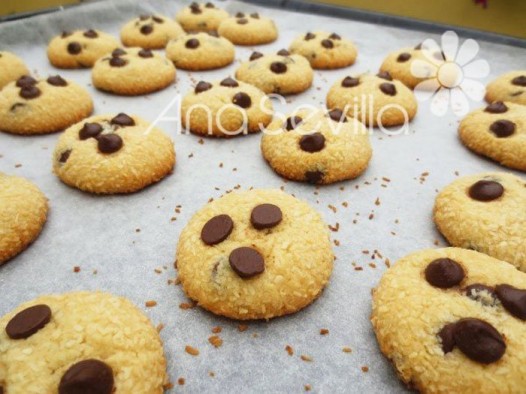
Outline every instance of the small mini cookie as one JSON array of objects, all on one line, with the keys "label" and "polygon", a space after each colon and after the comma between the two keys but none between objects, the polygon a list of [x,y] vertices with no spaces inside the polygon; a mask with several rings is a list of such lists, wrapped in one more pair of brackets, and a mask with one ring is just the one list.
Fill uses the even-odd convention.
[{"label": "small mini cookie", "polygon": [[355,178],[365,171],[372,154],[367,130],[363,124],[356,119],[348,118],[340,110],[324,111],[302,110],[290,115],[284,123],[281,118],[273,121],[265,131],[261,141],[261,150],[264,157],[271,167],[279,174],[289,179],[317,184],[327,184]]},{"label": "small mini cookie", "polygon": [[505,166],[519,170],[526,171],[526,106],[507,102],[494,102],[485,108],[476,110],[467,115],[461,122],[459,126],[459,135],[462,143],[475,152],[490,158]]},{"label": "small mini cookie", "polygon": [[256,86],[266,93],[291,94],[295,94],[300,93],[308,89],[312,84],[314,74],[309,62],[306,58],[300,55],[290,54],[287,50],[282,49],[275,55],[264,55],[258,52],[253,52],[250,57],[249,61],[242,63],[236,72],[236,78]]},{"label": "small mini cookie", "polygon": [[168,86],[175,80],[176,70],[173,64],[165,58],[159,54],[153,53],[150,49],[133,48],[119,49],[114,50],[110,55],[97,60],[92,70],[92,77],[93,85],[98,89],[121,95],[139,95],[161,90]]},{"label": "small mini cookie", "polygon": [[125,24],[122,28],[120,34],[123,44],[128,47],[140,47],[146,49],[160,49],[165,47],[169,40],[177,38],[184,33],[182,27],[176,22],[162,15],[142,15]]},{"label": "small mini cookie", "polygon": [[372,322],[381,351],[393,364],[400,378],[409,388],[422,393],[523,393],[526,382],[526,274],[517,271],[512,265],[478,252],[457,248],[421,250],[403,258],[393,265],[383,276],[378,287],[373,291]]},{"label": "small mini cookie", "polygon": [[246,14],[239,12],[234,16],[223,20],[219,26],[218,31],[219,35],[224,37],[236,45],[257,45],[266,44],[275,41],[279,35],[276,27],[274,21],[268,18],[262,17],[257,13]]},{"label": "small mini cookie", "polygon": [[488,84],[486,88],[485,100],[490,103],[497,101],[507,101],[516,103],[526,105],[526,70],[521,70],[519,71],[515,71],[509,72],[500,76]]},{"label": "small mini cookie", "polygon": [[292,43],[289,48],[290,52],[301,55],[308,59],[313,69],[334,69],[346,67],[351,65],[355,62],[357,55],[357,51],[354,45],[350,40],[346,39],[335,33],[330,33],[322,31],[315,31],[314,33],[310,32],[298,36]]},{"label": "small mini cookie", "polygon": [[521,270],[526,272],[526,209],[526,182],[520,178],[511,174],[503,173],[484,173],[460,178],[444,188],[436,198],[434,210],[434,220],[439,230],[449,242],[453,246],[472,249],[511,263]]},{"label": "small mini cookie", "polygon": [[85,31],[64,32],[59,36],[57,36],[51,40],[48,46],[47,52],[49,60],[55,67],[68,69],[77,68],[91,68],[98,59],[115,49],[119,47],[119,43],[113,36],[97,30],[89,30]]},{"label": "small mini cookie", "polygon": [[228,13],[222,9],[218,8],[212,3],[208,2],[199,4],[193,1],[189,6],[182,9],[177,13],[176,18],[177,22],[181,25],[184,30],[188,32],[209,31],[216,31],[223,20],[229,17]]},{"label": "small mini cookie", "polygon": [[53,157],[53,168],[56,175],[66,184],[84,191],[101,194],[131,193],[139,190],[162,179],[171,172],[175,164],[175,153],[172,140],[161,130],[135,116],[131,117],[123,113],[116,115],[101,115],[92,117],[80,122],[66,130],[59,138]]},{"label": "small mini cookie", "polygon": [[22,60],[15,55],[9,52],[5,51],[0,51],[0,70],[3,70],[0,74],[0,90],[10,82],[15,81],[19,78],[30,73],[28,69]]},{"label": "small mini cookie", "polygon": [[296,312],[313,302],[321,293],[328,281],[332,271],[334,256],[332,250],[327,227],[318,213],[306,203],[280,191],[261,189],[230,193],[208,204],[194,215],[181,233],[177,249],[177,271],[185,293],[202,307],[216,314],[242,320],[253,319],[268,319]]},{"label": "small mini cookie", "polygon": [[38,80],[28,76],[23,76],[16,81],[8,84],[0,93],[0,131],[16,134],[42,134],[60,131],[90,115],[93,110],[93,102],[87,90],[76,83],[56,75],[48,78]]},{"label": "small mini cookie", "polygon": [[360,120],[367,125],[387,127],[401,125],[413,119],[417,110],[417,101],[412,91],[401,82],[392,78],[386,71],[377,75],[363,74],[356,77],[348,76],[336,82],[330,89],[327,95],[327,107],[342,109],[350,116]]},{"label": "small mini cookie", "polygon": [[194,90],[188,93],[183,99],[181,107],[181,119],[183,127],[195,134],[219,137],[232,137],[261,131],[272,121],[273,109],[270,99],[259,89],[249,84],[237,81],[231,78],[227,78],[221,81],[216,81],[212,83],[201,81],[195,86]]},{"label": "small mini cookie", "polygon": [[177,68],[195,71],[215,69],[225,67],[233,62],[235,54],[234,46],[231,42],[224,38],[205,33],[199,33],[195,34],[187,34],[169,42],[166,48],[166,57],[172,61]]},{"label": "small mini cookie", "polygon": [[164,392],[163,385],[167,382],[166,365],[162,342],[157,331],[146,316],[127,299],[100,292],[72,292],[58,295],[45,295],[23,304],[0,319],[0,392],[11,393],[49,393],[66,394],[89,393],[106,394],[117,393],[160,394]]},{"label": "small mini cookie", "polygon": [[46,197],[35,185],[23,178],[13,176],[9,176],[0,172],[0,265],[1,265],[24,250],[37,238],[41,231],[47,218],[48,204]]}]

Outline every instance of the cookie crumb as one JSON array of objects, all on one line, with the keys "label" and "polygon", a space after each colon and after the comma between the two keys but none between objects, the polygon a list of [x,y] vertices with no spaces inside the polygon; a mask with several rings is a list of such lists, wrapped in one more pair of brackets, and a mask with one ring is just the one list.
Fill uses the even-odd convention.
[{"label": "cookie crumb", "polygon": [[145,303],[145,306],[149,308],[157,306],[157,302],[154,300],[150,300]]},{"label": "cookie crumb", "polygon": [[320,335],[327,335],[329,334],[329,330],[325,328],[322,328],[320,331]]},{"label": "cookie crumb", "polygon": [[217,334],[222,332],[222,328],[219,326],[215,326],[217,327],[213,327],[211,331],[212,333]]},{"label": "cookie crumb", "polygon": [[208,337],[208,341],[216,348],[222,347],[223,341],[219,336],[215,335]]},{"label": "cookie crumb", "polygon": [[160,323],[156,328],[157,332],[159,332],[159,333],[164,329],[165,325],[162,323]]},{"label": "cookie crumb", "polygon": [[311,385],[307,384],[304,386],[305,391],[311,391],[312,388]]},{"label": "cookie crumb", "polygon": [[292,347],[290,345],[286,345],[285,349],[287,352],[289,356],[293,356],[294,355],[294,351]]},{"label": "cookie crumb", "polygon": [[300,356],[301,360],[302,360],[306,362],[313,362],[313,358],[310,356],[306,355],[302,355]]},{"label": "cookie crumb", "polygon": [[211,371],[209,371],[208,375],[213,378],[215,377],[215,372]]},{"label": "cookie crumb", "polygon": [[180,309],[186,310],[194,308],[196,304],[193,302],[184,302],[179,305]]},{"label": "cookie crumb", "polygon": [[81,270],[82,269],[78,266],[76,266],[73,268],[73,272],[75,273],[79,273]]},{"label": "cookie crumb", "polygon": [[369,367],[367,366],[362,366],[361,368],[362,372],[367,373],[369,371]]},{"label": "cookie crumb", "polygon": [[183,385],[185,384],[185,378],[181,377],[178,379],[178,384],[182,386]]},{"label": "cookie crumb", "polygon": [[247,330],[248,329],[248,325],[244,324],[239,324],[238,326],[238,330],[241,332],[243,332]]},{"label": "cookie crumb", "polygon": [[193,356],[198,356],[200,354],[199,350],[191,346],[188,345],[184,347],[186,352],[187,353]]},{"label": "cookie crumb", "polygon": [[344,353],[351,353],[352,351],[353,350],[349,347],[343,347],[342,350]]}]

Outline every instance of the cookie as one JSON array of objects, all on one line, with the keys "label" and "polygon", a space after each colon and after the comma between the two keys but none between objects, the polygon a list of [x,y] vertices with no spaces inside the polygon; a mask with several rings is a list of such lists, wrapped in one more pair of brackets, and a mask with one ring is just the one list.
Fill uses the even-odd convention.
[{"label": "cookie", "polygon": [[490,103],[497,101],[507,101],[516,103],[526,105],[526,70],[521,70],[519,71],[514,71],[503,74],[488,84],[486,90],[485,100]]},{"label": "cookie", "polygon": [[318,213],[306,203],[280,191],[261,189],[230,193],[208,204],[194,215],[181,233],[177,249],[177,271],[185,293],[202,307],[216,314],[242,320],[253,319],[268,319],[296,312],[313,302],[321,293],[328,281],[332,270],[334,257],[332,250],[327,227]]},{"label": "cookie", "polygon": [[95,87],[101,90],[121,95],[140,95],[160,90],[165,88],[175,81],[176,70],[173,64],[165,58],[159,54],[155,53],[148,49],[134,48],[127,48],[125,49],[116,49],[111,54],[100,59],[96,62],[92,70],[92,80]]},{"label": "cookie", "polygon": [[471,175],[460,178],[444,188],[437,196],[434,209],[434,220],[438,229],[449,242],[453,246],[476,250],[512,264],[521,270],[526,272],[526,212],[524,208],[526,204],[526,181],[512,174],[494,172]]},{"label": "cookie", "polygon": [[9,52],[5,51],[0,51],[0,70],[3,70],[0,74],[0,90],[10,82],[15,81],[19,78],[30,73],[28,69],[22,60],[15,55]]},{"label": "cookie", "polygon": [[88,393],[108,394],[115,393],[160,394],[164,392],[163,387],[167,380],[165,359],[162,342],[157,331],[146,316],[127,299],[100,292],[73,292],[61,294],[41,296],[20,306],[0,319],[0,391],[10,394],[25,393],[57,393],[61,394]]},{"label": "cookie", "polygon": [[60,136],[53,155],[53,168],[56,175],[66,184],[84,191],[99,194],[131,193],[139,190],[162,179],[171,172],[175,164],[175,153],[172,140],[161,130],[135,116],[131,116],[121,113],[117,115],[104,115],[94,116],[76,124],[68,129]]},{"label": "cookie", "polygon": [[305,57],[298,55],[291,54],[286,50],[282,49],[275,55],[271,54],[265,55],[254,51],[250,57],[249,61],[242,63],[236,72],[236,78],[242,81],[252,84],[256,86],[266,93],[289,94],[295,94],[300,93],[308,89],[312,84],[314,74],[309,62]]},{"label": "cookie", "polygon": [[315,31],[300,35],[290,45],[289,50],[291,53],[301,55],[308,59],[313,69],[334,69],[346,67],[351,65],[355,62],[357,55],[357,51],[354,45],[350,40],[346,39],[335,33],[330,33],[322,31]]},{"label": "cookie", "polygon": [[89,30],[85,31],[64,32],[59,36],[57,36],[50,41],[47,51],[48,57],[52,65],[58,68],[70,69],[79,68],[91,68],[98,59],[120,46],[118,41],[112,36],[103,32],[96,30]]},{"label": "cookie", "polygon": [[243,45],[247,46],[254,45],[258,45],[270,43],[276,40],[278,36],[278,32],[276,27],[274,21],[268,18],[262,17],[257,13],[246,14],[239,12],[234,16],[223,20],[220,24],[218,30],[219,35],[224,37],[236,45]]},{"label": "cookie", "polygon": [[459,135],[463,144],[473,151],[489,158],[505,166],[519,170],[526,171],[526,107],[521,105],[509,102],[494,102],[486,107],[469,113],[461,122],[459,126]]},{"label": "cookie", "polygon": [[235,51],[233,44],[225,38],[215,36],[205,33],[199,33],[184,35],[174,40],[170,41],[166,48],[166,57],[172,61],[177,68],[194,71],[209,70],[225,67],[234,61]]},{"label": "cookie", "polygon": [[402,125],[412,120],[417,112],[417,101],[412,91],[401,82],[392,78],[387,72],[376,75],[364,74],[356,77],[348,76],[337,81],[330,89],[327,95],[327,107],[342,109],[347,115],[358,119],[369,126],[382,126],[386,127]]},{"label": "cookie", "polygon": [[189,6],[182,9],[177,13],[176,18],[177,22],[181,25],[184,30],[188,32],[209,31],[216,31],[222,21],[229,17],[228,13],[222,9],[216,7],[213,3],[209,2],[200,4],[193,2]]},{"label": "cookie", "polygon": [[57,75],[38,80],[28,76],[23,76],[16,81],[10,83],[0,91],[0,130],[8,133],[29,135],[30,134],[42,134],[60,131],[90,115],[93,110],[93,102],[87,90],[71,80],[66,80]]},{"label": "cookie", "polygon": [[372,155],[372,151],[367,130],[363,124],[356,119],[348,118],[339,110],[326,111],[322,110],[301,110],[290,115],[284,123],[282,119],[277,119],[271,123],[265,132],[261,140],[261,150],[264,157],[271,167],[279,174],[288,179],[316,184],[327,184],[355,178],[364,172]]},{"label": "cookie", "polygon": [[401,380],[411,388],[423,393],[521,393],[526,385],[526,351],[524,339],[526,334],[526,274],[519,272],[510,264],[474,251],[456,248],[422,250],[402,258],[384,274],[378,286],[373,292],[373,303],[371,320],[382,352],[393,364]]},{"label": "cookie", "polygon": [[9,176],[0,172],[0,266],[27,248],[39,235],[46,221],[48,209],[48,203],[45,195],[41,192],[37,186],[23,178],[13,176]]},{"label": "cookie", "polygon": [[183,98],[181,106],[181,121],[184,128],[195,134],[216,137],[233,137],[261,131],[265,127],[272,121],[273,109],[270,99],[259,89],[249,84],[237,81],[231,78],[227,78],[221,81],[216,81],[212,83],[201,81],[195,86],[194,90],[190,92]]},{"label": "cookie", "polygon": [[182,27],[176,22],[162,15],[141,15],[125,24],[122,28],[120,34],[121,40],[124,45],[128,47],[140,47],[146,49],[160,49],[165,47],[170,39],[174,39],[184,34]]}]

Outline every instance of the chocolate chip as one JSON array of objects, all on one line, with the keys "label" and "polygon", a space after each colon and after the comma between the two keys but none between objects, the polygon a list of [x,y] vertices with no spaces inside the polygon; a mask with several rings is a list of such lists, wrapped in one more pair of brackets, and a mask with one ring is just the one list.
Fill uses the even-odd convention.
[{"label": "chocolate chip", "polygon": [[329,37],[330,39],[335,40],[341,40],[341,36],[340,36],[337,34],[336,33],[332,33]]},{"label": "chocolate chip", "polygon": [[129,126],[133,126],[135,125],[135,121],[131,117],[124,113],[119,113],[118,115],[111,119],[110,124],[115,125],[123,127]]},{"label": "chocolate chip", "polygon": [[201,238],[204,243],[208,245],[214,245],[219,243],[225,240],[231,233],[233,229],[234,224],[230,216],[225,214],[221,214],[214,217],[207,222],[203,227],[201,233]]},{"label": "chocolate chip", "polygon": [[83,35],[88,38],[96,38],[98,37],[98,33],[95,30],[91,29],[84,32]]},{"label": "chocolate chip", "polygon": [[189,49],[195,49],[199,47],[200,43],[198,39],[192,38],[188,40],[187,40],[185,44],[185,47]]},{"label": "chocolate chip", "polygon": [[199,94],[200,93],[208,90],[212,88],[212,84],[209,83],[204,81],[199,81],[194,90],[195,94]]},{"label": "chocolate chip", "polygon": [[495,113],[493,114],[499,113],[503,113],[507,112],[508,108],[502,101],[497,101],[490,104],[486,107],[484,111],[490,113]]},{"label": "chocolate chip", "polygon": [[245,17],[245,14],[241,12],[237,12],[235,16],[237,18],[241,18]]},{"label": "chocolate chip", "polygon": [[311,153],[317,152],[322,150],[325,146],[325,137],[321,133],[317,132],[315,133],[302,136],[299,142],[300,148],[304,151]]},{"label": "chocolate chip", "polygon": [[113,58],[114,57],[117,57],[122,56],[127,54],[127,53],[124,49],[120,48],[116,48],[118,49],[113,50],[111,54]]},{"label": "chocolate chip", "polygon": [[456,286],[464,279],[465,275],[462,266],[452,259],[446,258],[440,258],[429,263],[425,270],[425,277],[428,283],[435,287],[444,289]]},{"label": "chocolate chip", "polygon": [[191,11],[191,13],[196,14],[201,14],[202,12],[198,4],[196,3],[192,3],[189,7]]},{"label": "chocolate chip", "polygon": [[320,182],[323,179],[324,173],[318,170],[314,170],[316,171],[307,171],[305,174],[305,179],[308,183],[312,184],[316,184]]},{"label": "chocolate chip", "polygon": [[139,16],[140,21],[145,21],[151,18],[151,16],[149,15],[144,14]]},{"label": "chocolate chip", "polygon": [[260,230],[274,227],[279,224],[282,220],[282,211],[278,206],[271,204],[265,203],[267,204],[261,204],[257,206],[252,210],[251,215],[251,222],[254,228]]},{"label": "chocolate chip", "polygon": [[413,48],[416,50],[421,50],[422,46],[422,43],[420,43]]},{"label": "chocolate chip", "polygon": [[249,95],[243,92],[240,92],[235,94],[232,100],[233,104],[245,109],[250,107],[252,103]]},{"label": "chocolate chip", "polygon": [[517,92],[510,93],[511,98],[512,97],[516,97],[521,95],[525,92],[521,91],[515,91]]},{"label": "chocolate chip", "polygon": [[391,83],[381,83],[379,87],[382,92],[387,95],[391,96],[395,96],[397,93],[395,85]]},{"label": "chocolate chip", "polygon": [[263,54],[259,52],[255,51],[257,52],[253,52],[250,57],[249,60],[252,61],[260,58],[263,57]]},{"label": "chocolate chip", "polygon": [[484,293],[484,292],[488,294],[493,298],[495,297],[495,292],[493,288],[482,284],[477,283],[468,286],[462,290],[468,297],[476,301],[478,301],[484,303],[484,298],[482,294],[480,293]]},{"label": "chocolate chip", "polygon": [[511,83],[514,85],[519,86],[526,87],[526,75],[520,75],[522,76],[518,76],[512,79]]},{"label": "chocolate chip", "polygon": [[522,320],[526,320],[526,290],[516,288],[510,285],[505,284],[501,284],[496,286],[495,291],[498,298],[501,302],[503,306],[509,313],[517,318]]},{"label": "chocolate chip", "polygon": [[238,19],[237,22],[239,24],[243,25],[248,23],[248,19],[244,18],[240,18],[242,19]]},{"label": "chocolate chip", "polygon": [[148,49],[142,49],[138,52],[138,56],[142,58],[150,58],[154,57],[154,55],[152,51]]},{"label": "chocolate chip", "polygon": [[347,122],[347,119],[344,113],[339,109],[333,109],[328,112],[328,114],[329,118],[334,121],[343,123]]},{"label": "chocolate chip", "polygon": [[404,52],[400,54],[399,55],[397,58],[397,62],[404,62],[408,61],[411,57],[410,53]]},{"label": "chocolate chip", "polygon": [[387,71],[380,71],[376,76],[382,79],[389,80],[387,81],[392,81],[393,79],[389,72]]},{"label": "chocolate chip", "polygon": [[506,345],[502,336],[492,325],[482,320],[473,318],[460,319],[455,325],[454,334],[455,345],[469,358],[474,361],[485,364],[496,362],[502,357],[506,349]]},{"label": "chocolate chip", "polygon": [[346,76],[342,81],[341,86],[347,88],[358,86],[360,82],[359,78],[355,78],[350,76]]},{"label": "chocolate chip", "polygon": [[289,51],[285,49],[282,49],[277,52],[277,55],[284,56],[290,56],[290,52]]},{"label": "chocolate chip", "polygon": [[68,31],[64,31],[61,33],[61,37],[64,38],[66,38],[72,35],[72,33]]},{"label": "chocolate chip", "polygon": [[305,35],[304,40],[307,41],[313,39],[316,37],[315,34],[314,34],[310,32],[309,32]]},{"label": "chocolate chip", "polygon": [[72,151],[73,150],[69,149],[65,151],[60,155],[59,162],[62,163],[66,163],[70,156]]},{"label": "chocolate chip", "polygon": [[254,13],[250,14],[250,18],[251,17],[255,19],[259,19],[260,18],[258,13]]},{"label": "chocolate chip", "polygon": [[271,71],[277,74],[281,74],[286,72],[287,70],[287,66],[285,63],[281,62],[273,62],[272,64],[271,62],[270,69]]},{"label": "chocolate chip", "polygon": [[445,354],[446,354],[452,351],[455,345],[454,335],[455,329],[455,323],[451,323],[446,325],[442,328],[438,334],[441,340],[442,349],[444,353]]},{"label": "chocolate chip", "polygon": [[240,86],[239,85],[239,83],[235,80],[229,77],[220,82],[220,85],[226,87],[232,87],[232,88]]},{"label": "chocolate chip", "polygon": [[504,187],[499,183],[495,181],[484,180],[480,180],[472,185],[469,190],[469,195],[472,199],[485,202],[494,200],[502,196],[504,192]]},{"label": "chocolate chip", "polygon": [[61,378],[58,390],[58,394],[109,394],[113,393],[114,385],[114,379],[113,372],[110,366],[100,360],[92,359],[88,359],[76,363],[67,370]]},{"label": "chocolate chip", "polygon": [[215,8],[214,4],[213,4],[209,2],[208,1],[205,5],[206,8]]},{"label": "chocolate chip", "polygon": [[27,99],[33,99],[38,97],[42,94],[39,88],[35,86],[24,86],[26,87],[22,87],[19,94],[22,98]]},{"label": "chocolate chip", "polygon": [[112,57],[109,61],[110,66],[115,67],[121,67],[125,66],[128,62],[127,60],[120,57]]},{"label": "chocolate chip", "polygon": [[329,39],[325,39],[321,41],[321,45],[325,48],[330,49],[332,49],[334,46],[333,42]]},{"label": "chocolate chip", "polygon": [[263,256],[255,249],[248,247],[241,247],[233,250],[230,254],[229,259],[230,265],[236,274],[242,278],[250,278],[263,272],[265,268]]},{"label": "chocolate chip", "polygon": [[38,81],[32,77],[27,75],[21,77],[17,80],[16,85],[18,87],[27,87],[32,86],[38,83]]},{"label": "chocolate chip", "polygon": [[54,76],[50,76],[47,80],[47,84],[48,83],[53,86],[59,87],[63,87],[68,85],[67,81],[58,75]]},{"label": "chocolate chip", "polygon": [[140,29],[141,34],[146,35],[148,35],[152,33],[153,31],[153,25],[151,24],[146,24],[148,25],[143,25]]},{"label": "chocolate chip", "polygon": [[516,126],[514,122],[507,120],[502,119],[504,120],[498,120],[494,122],[490,125],[490,130],[494,133],[496,137],[501,138],[505,138],[510,136],[514,134],[515,132]]},{"label": "chocolate chip", "polygon": [[68,44],[67,49],[68,53],[75,55],[79,54],[82,50],[82,49],[81,45],[77,42],[72,42]]},{"label": "chocolate chip", "polygon": [[298,116],[293,116],[295,117],[291,117],[287,118],[286,123],[285,121],[284,127],[286,131],[290,131],[296,128],[303,120],[302,118]]},{"label": "chocolate chip", "polygon": [[157,23],[161,24],[165,22],[164,21],[161,17],[156,16],[152,16],[152,20]]},{"label": "chocolate chip", "polygon": [[119,135],[115,134],[102,134],[97,137],[98,145],[98,149],[101,153],[108,154],[114,153],[118,151],[122,148],[123,144],[123,140]]},{"label": "chocolate chip", "polygon": [[80,140],[84,140],[97,137],[103,130],[103,128],[100,124],[96,123],[92,123],[86,122],[83,126],[79,132],[79,138]]},{"label": "chocolate chip", "polygon": [[27,308],[16,314],[8,323],[5,330],[10,339],[25,339],[31,336],[44,327],[50,322],[52,313],[50,307],[44,304],[39,304]]}]

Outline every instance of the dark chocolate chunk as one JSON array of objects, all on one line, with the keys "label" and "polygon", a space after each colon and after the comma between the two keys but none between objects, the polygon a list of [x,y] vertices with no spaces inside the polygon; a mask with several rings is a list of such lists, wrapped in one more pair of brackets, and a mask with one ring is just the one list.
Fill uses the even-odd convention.
[{"label": "dark chocolate chunk", "polygon": [[323,178],[324,174],[324,173],[318,170],[314,170],[316,171],[307,171],[305,174],[305,179],[308,183],[315,184],[319,183]]},{"label": "dark chocolate chunk", "polygon": [[446,354],[452,351],[455,345],[454,335],[455,329],[455,323],[451,323],[446,325],[442,328],[438,334],[441,340],[442,349],[444,353],[445,354]]},{"label": "dark chocolate chunk", "polygon": [[199,40],[195,38],[190,38],[192,39],[187,40],[185,44],[185,47],[189,49],[194,49],[198,48],[200,44]]},{"label": "dark chocolate chunk", "polygon": [[16,314],[8,323],[5,330],[9,338],[17,340],[18,339],[25,339],[31,336],[44,327],[50,322],[52,314],[50,307],[44,304],[39,304],[27,308]]},{"label": "dark chocolate chunk", "polygon": [[459,285],[465,277],[465,273],[464,270],[460,264],[453,260],[448,258],[440,258],[429,263],[425,270],[425,277],[428,283],[435,287],[446,289]]},{"label": "dark chocolate chunk", "polygon": [[329,39],[325,39],[321,41],[321,44],[324,48],[328,49],[332,49],[334,47],[334,43]]},{"label": "dark chocolate chunk", "polygon": [[485,108],[485,112],[497,114],[498,113],[503,113],[507,112],[508,108],[502,101],[497,101],[490,104]]},{"label": "dark chocolate chunk", "polygon": [[282,220],[282,213],[281,209],[277,206],[272,204],[261,204],[257,206],[252,210],[251,215],[251,222],[254,228],[260,230],[274,227],[279,224]]},{"label": "dark chocolate chunk", "polygon": [[380,71],[376,76],[383,79],[390,81],[394,80],[388,71]]},{"label": "dark chocolate chunk", "polygon": [[306,40],[307,41],[315,38],[316,37],[315,34],[314,34],[310,32],[309,32],[305,35],[304,40]]},{"label": "dark chocolate chunk", "polygon": [[234,224],[230,216],[225,214],[221,214],[214,217],[207,222],[203,227],[201,233],[201,238],[204,243],[208,245],[214,245],[219,243],[225,240],[231,233],[233,229]]},{"label": "dark chocolate chunk", "polygon": [[68,44],[67,49],[68,53],[75,55],[79,54],[82,50],[82,46],[77,42],[72,42]]},{"label": "dark chocolate chunk", "polygon": [[272,64],[271,62],[270,69],[271,71],[277,74],[281,74],[286,72],[287,70],[287,66],[285,63],[281,62],[273,62]]},{"label": "dark chocolate chunk", "polygon": [[512,79],[511,83],[514,85],[519,86],[526,87],[526,75],[520,75],[522,76],[518,76]]},{"label": "dark chocolate chunk", "polygon": [[243,25],[248,23],[248,19],[244,18],[240,18],[242,19],[238,19],[237,22],[239,24]]},{"label": "dark chocolate chunk", "polygon": [[239,83],[235,80],[229,77],[220,82],[220,85],[226,87],[232,87],[232,88],[240,86],[239,85]]},{"label": "dark chocolate chunk", "polygon": [[119,57],[112,57],[109,61],[110,66],[115,67],[121,67],[125,66],[128,62],[126,59]]},{"label": "dark chocolate chunk", "polygon": [[111,119],[110,123],[113,125],[125,127],[128,126],[133,126],[135,125],[135,121],[131,117],[124,113],[119,113],[118,115]]},{"label": "dark chocolate chunk", "polygon": [[47,83],[48,83],[53,86],[59,87],[63,87],[68,85],[67,81],[62,78],[61,76],[57,75],[55,76],[51,76],[47,79]]},{"label": "dark chocolate chunk", "polygon": [[198,94],[202,92],[206,91],[212,88],[212,84],[204,81],[199,81],[194,90],[195,93]]},{"label": "dark chocolate chunk", "polygon": [[329,37],[330,39],[335,40],[341,40],[341,36],[340,36],[337,34],[336,33],[332,33]]},{"label": "dark chocolate chunk", "polygon": [[138,52],[138,56],[142,58],[150,58],[154,57],[154,55],[152,51],[148,49],[142,49]]},{"label": "dark chocolate chunk", "polygon": [[522,320],[526,320],[526,290],[516,288],[510,285],[504,284],[496,286],[495,291],[498,298],[501,302],[504,308],[512,315]]},{"label": "dark chocolate chunk", "polygon": [[115,134],[103,134],[96,137],[98,144],[98,150],[102,153],[106,154],[110,154],[114,153],[118,151],[122,148],[123,144],[123,140],[119,135]]},{"label": "dark chocolate chunk", "polygon": [[395,85],[391,83],[381,83],[379,87],[382,92],[387,95],[391,96],[395,96],[397,93],[397,91]]},{"label": "dark chocolate chunk", "polygon": [[241,247],[233,250],[230,254],[229,259],[230,265],[236,274],[242,278],[250,278],[264,272],[265,266],[263,256],[255,249],[248,247]]},{"label": "dark chocolate chunk", "polygon": [[32,86],[38,83],[38,81],[32,77],[27,75],[21,77],[17,80],[16,85],[18,87],[27,87]]},{"label": "dark chocolate chunk", "polygon": [[124,49],[120,48],[116,48],[118,49],[113,50],[111,54],[113,58],[114,57],[117,57],[122,56],[127,54],[127,53]]},{"label": "dark chocolate chunk", "polygon": [[341,86],[347,88],[358,86],[360,82],[359,78],[355,78],[350,76],[346,76],[342,81]]},{"label": "dark chocolate chunk", "polygon": [[328,114],[329,118],[334,121],[343,123],[347,122],[347,118],[345,114],[339,109],[333,109],[328,112]]},{"label": "dark chocolate chunk", "polygon": [[514,122],[508,120],[502,119],[503,120],[498,120],[494,122],[490,125],[490,131],[494,133],[496,137],[501,138],[505,138],[510,136],[514,134],[516,129],[516,126]]},{"label": "dark chocolate chunk", "polygon": [[408,61],[411,57],[411,55],[409,53],[405,52],[402,53],[401,52],[397,58],[397,62],[404,62]]},{"label": "dark chocolate chunk", "polygon": [[257,52],[253,52],[250,57],[249,60],[252,61],[260,58],[263,57],[263,54],[259,52],[255,51]]},{"label": "dark chocolate chunk", "polygon": [[79,132],[79,139],[81,140],[85,140],[89,138],[94,138],[98,136],[103,130],[103,128],[100,124],[96,123],[92,123],[86,122],[83,126]]},{"label": "dark chocolate chunk", "polygon": [[286,131],[290,131],[296,128],[303,120],[301,117],[298,116],[288,117],[284,125],[284,127]]},{"label": "dark chocolate chunk", "polygon": [[485,364],[496,362],[504,355],[506,349],[506,345],[503,337],[492,325],[482,320],[473,318],[464,318],[455,323],[454,336],[455,345],[469,358],[474,361]]},{"label": "dark chocolate chunk", "polygon": [[143,25],[140,29],[141,34],[146,35],[148,35],[152,33],[153,31],[153,25],[151,24],[146,24],[148,25]]},{"label": "dark chocolate chunk", "polygon": [[72,151],[73,150],[69,149],[61,153],[59,160],[60,163],[66,163],[70,156]]},{"label": "dark chocolate chunk", "polygon": [[322,133],[317,132],[312,134],[304,135],[300,138],[299,144],[301,149],[306,152],[312,153],[320,151],[325,147],[325,138]]},{"label": "dark chocolate chunk", "polygon": [[469,190],[469,196],[474,200],[486,202],[491,201],[497,199],[502,196],[504,192],[504,188],[499,182],[487,180],[480,180],[471,186]]},{"label": "dark chocolate chunk", "polygon": [[91,29],[84,32],[83,35],[88,38],[96,38],[98,37],[98,33],[95,30]]},{"label": "dark chocolate chunk", "polygon": [[42,94],[39,88],[35,86],[24,86],[26,87],[22,87],[19,93],[20,96],[25,99],[33,99],[38,97]]},{"label": "dark chocolate chunk", "polygon": [[111,394],[114,390],[114,379],[113,372],[110,366],[100,360],[92,359],[88,359],[76,363],[69,368],[61,378],[58,390],[58,394]]},{"label": "dark chocolate chunk", "polygon": [[277,52],[277,55],[284,56],[290,56],[290,52],[289,51],[285,49],[282,49]]},{"label": "dark chocolate chunk", "polygon": [[232,100],[233,104],[245,109],[250,107],[252,103],[251,99],[249,95],[243,92],[239,92],[234,95],[234,96]]}]

